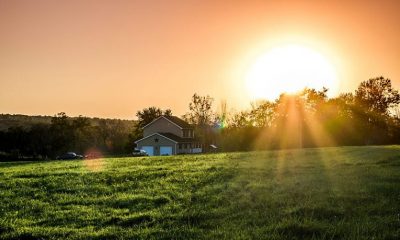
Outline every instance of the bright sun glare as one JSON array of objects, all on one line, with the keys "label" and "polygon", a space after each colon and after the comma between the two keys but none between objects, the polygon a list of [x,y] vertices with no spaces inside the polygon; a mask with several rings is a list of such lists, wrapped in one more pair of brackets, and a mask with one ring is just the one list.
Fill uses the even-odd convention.
[{"label": "bright sun glare", "polygon": [[335,91],[337,87],[337,79],[335,70],[332,64],[323,56],[317,52],[305,47],[297,45],[286,45],[288,46],[277,47],[272,49],[268,52],[257,59],[248,72],[246,78],[247,89],[252,96],[256,98],[265,98],[271,100],[275,100],[282,92],[290,93],[294,93],[303,89],[306,87],[310,88],[321,89],[325,87],[331,90]]}]

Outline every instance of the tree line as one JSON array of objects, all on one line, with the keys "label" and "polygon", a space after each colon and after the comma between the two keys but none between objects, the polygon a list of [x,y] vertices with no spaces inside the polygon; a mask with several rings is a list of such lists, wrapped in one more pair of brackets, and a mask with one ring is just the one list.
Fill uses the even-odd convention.
[{"label": "tree line", "polygon": [[[108,119],[90,118],[81,116],[77,117],[68,117],[63,111],[52,117],[49,123],[45,120],[45,117],[41,118],[39,122],[35,123],[12,126],[5,131],[0,131],[0,159],[53,159],[58,155],[62,154],[68,151],[73,151],[82,154],[92,151],[115,155],[122,154],[128,152],[132,149],[133,145],[132,133],[135,127],[134,121],[114,119]],[[19,115],[17,119],[21,119]]]},{"label": "tree line", "polygon": [[378,77],[362,81],[354,93],[343,93],[336,97],[328,98],[328,89],[324,88],[320,90],[306,88],[297,94],[282,94],[274,101],[260,101],[252,103],[250,109],[232,113],[226,111],[226,105],[222,104],[221,111],[214,113],[209,112],[210,116],[214,116],[212,121],[208,121],[208,125],[212,127],[210,140],[221,147],[221,151],[235,151],[308,147],[355,145],[365,145],[396,144],[400,143],[400,125],[399,110],[400,96],[398,91],[393,88],[391,80],[383,77]]},{"label": "tree line", "polygon": [[[209,96],[201,96],[194,94],[189,105],[189,111],[181,117],[195,127],[195,134],[203,144],[203,148],[207,151],[211,144],[216,145],[220,151],[239,151],[273,149],[330,146],[386,144],[400,144],[400,112],[399,108],[400,98],[399,92],[393,88],[391,80],[383,77],[377,77],[361,82],[354,93],[343,93],[336,97],[328,98],[328,89],[324,88],[319,90],[306,88],[295,94],[282,94],[275,101],[262,100],[251,103],[250,109],[239,111],[229,111],[226,101],[222,101],[218,111],[213,110],[214,99]],[[156,118],[164,114],[172,114],[170,109],[165,110],[155,107],[150,107],[137,112],[138,121],[140,126],[144,126]],[[140,130],[136,136],[140,138]]]},{"label": "tree line", "polygon": [[[211,144],[217,146],[220,151],[241,151],[271,149],[353,145],[390,144],[400,144],[400,111],[398,107],[400,102],[399,92],[393,88],[391,80],[383,77],[377,77],[361,82],[354,93],[343,93],[336,97],[328,98],[328,89],[324,88],[319,90],[307,88],[295,94],[282,94],[274,101],[262,100],[251,103],[249,109],[238,111],[229,110],[225,101],[221,102],[218,111],[215,110],[213,97],[194,94],[188,106],[188,112],[181,117],[195,127],[195,135],[202,144],[206,152]],[[127,154],[135,147],[133,142],[143,136],[142,128],[161,115],[173,115],[170,109],[163,110],[154,106],[140,110],[136,112],[137,121],[109,120],[100,120],[96,123],[85,117],[70,118],[64,113],[60,113],[51,118],[51,124],[40,123],[32,125],[30,128],[12,127],[5,131],[0,131],[0,152],[9,156],[27,156],[40,158],[53,157],[58,154],[73,150],[81,153],[94,148],[109,154]]]}]

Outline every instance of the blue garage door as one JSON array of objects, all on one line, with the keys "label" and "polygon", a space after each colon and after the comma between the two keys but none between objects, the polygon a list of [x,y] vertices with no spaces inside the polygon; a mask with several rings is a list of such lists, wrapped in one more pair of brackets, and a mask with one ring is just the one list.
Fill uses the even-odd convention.
[{"label": "blue garage door", "polygon": [[172,147],[170,146],[161,146],[160,149],[160,155],[172,155]]},{"label": "blue garage door", "polygon": [[154,156],[154,147],[152,146],[142,146],[141,149],[146,151],[149,156]]}]

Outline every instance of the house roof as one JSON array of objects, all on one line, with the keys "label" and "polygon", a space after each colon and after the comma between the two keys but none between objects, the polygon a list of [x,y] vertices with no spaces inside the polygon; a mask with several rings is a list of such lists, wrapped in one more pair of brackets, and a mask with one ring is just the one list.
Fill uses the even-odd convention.
[{"label": "house roof", "polygon": [[164,116],[164,117],[173,122],[177,125],[183,128],[193,128],[193,126],[188,123],[180,118],[175,116]]},{"label": "house roof", "polygon": [[137,143],[141,141],[146,139],[155,135],[159,135],[160,136],[168,139],[176,143],[184,143],[193,142],[196,140],[193,138],[182,138],[174,134],[170,133],[154,133],[148,136],[143,138],[136,141],[134,142]]},{"label": "house roof", "polygon": [[162,118],[163,118],[174,124],[180,128],[183,129],[192,129],[193,127],[193,126],[189,124],[185,121],[175,116],[167,116],[163,115],[155,119],[151,122],[143,127],[144,128],[145,128]]},{"label": "house roof", "polygon": [[194,138],[182,138],[174,134],[170,133],[158,133],[161,135],[174,141],[179,143],[186,142],[193,142],[195,141]]}]

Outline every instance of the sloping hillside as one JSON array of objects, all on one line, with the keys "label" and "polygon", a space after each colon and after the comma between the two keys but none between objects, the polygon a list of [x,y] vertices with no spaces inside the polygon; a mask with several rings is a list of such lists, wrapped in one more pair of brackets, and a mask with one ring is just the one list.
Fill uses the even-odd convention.
[{"label": "sloping hillside", "polygon": [[400,146],[381,146],[376,147],[351,147],[200,155],[133,158],[116,158],[76,161],[59,161],[35,163],[0,163],[0,239],[243,239],[400,239]]}]

